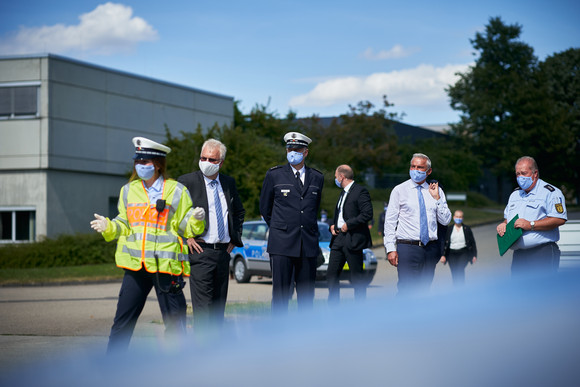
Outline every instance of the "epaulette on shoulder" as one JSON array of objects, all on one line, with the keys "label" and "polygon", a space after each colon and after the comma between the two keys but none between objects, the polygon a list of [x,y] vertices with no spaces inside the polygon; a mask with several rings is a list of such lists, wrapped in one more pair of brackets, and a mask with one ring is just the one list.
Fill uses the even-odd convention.
[{"label": "epaulette on shoulder", "polygon": [[282,165],[279,165],[272,167],[269,169],[270,171],[273,170],[278,169],[282,167]]},{"label": "epaulette on shoulder", "polygon": [[547,184],[543,187],[545,188],[551,192],[554,192],[555,190],[556,189],[552,186],[548,184]]},{"label": "epaulette on shoulder", "polygon": [[513,192],[514,190],[514,192],[522,189],[518,186],[519,187],[514,188]]}]

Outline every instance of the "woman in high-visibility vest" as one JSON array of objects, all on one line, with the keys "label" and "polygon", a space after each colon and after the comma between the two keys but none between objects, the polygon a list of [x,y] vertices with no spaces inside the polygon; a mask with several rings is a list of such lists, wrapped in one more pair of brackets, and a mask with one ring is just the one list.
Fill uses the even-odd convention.
[{"label": "woman in high-visibility vest", "polygon": [[167,334],[172,336],[186,333],[186,301],[182,290],[185,285],[182,276],[190,276],[187,245],[183,245],[181,237],[191,238],[203,233],[205,225],[205,213],[203,208],[193,208],[190,195],[186,187],[166,176],[166,154],[172,150],[168,147],[143,137],[134,137],[133,142],[136,148],[133,173],[129,181],[121,190],[118,205],[118,216],[111,220],[96,213],[90,227],[102,234],[106,241],[118,240],[115,257],[117,266],[125,270],[113,325],[111,329],[107,351],[127,350],[138,318],[142,311],[151,288],[155,288]]}]

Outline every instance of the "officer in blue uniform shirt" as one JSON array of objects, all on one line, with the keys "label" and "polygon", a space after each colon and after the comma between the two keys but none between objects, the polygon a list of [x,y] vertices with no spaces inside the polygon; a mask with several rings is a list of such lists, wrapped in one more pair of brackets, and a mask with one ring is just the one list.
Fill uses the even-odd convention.
[{"label": "officer in blue uniform shirt", "polygon": [[271,168],[266,174],[260,196],[260,212],[269,227],[268,248],[272,273],[272,312],[277,313],[287,313],[291,290],[295,284],[299,309],[309,309],[313,306],[317,256],[319,252],[317,216],[319,211],[324,178],[321,172],[305,166],[305,160],[308,155],[308,146],[312,140],[303,134],[296,132],[289,132],[284,137],[286,147],[288,164]]},{"label": "officer in blue uniform shirt", "polygon": [[539,172],[536,162],[532,157],[525,156],[518,159],[515,166],[516,177],[519,187],[511,194],[504,212],[504,221],[497,226],[497,231],[500,236],[504,235],[507,223],[517,215],[519,216],[513,227],[523,229],[523,234],[510,248],[514,250],[511,270],[512,276],[537,271],[545,273],[554,272],[558,270],[560,258],[560,251],[556,243],[559,239],[559,227],[567,221],[567,215],[564,197],[561,190],[547,183],[539,178]]}]

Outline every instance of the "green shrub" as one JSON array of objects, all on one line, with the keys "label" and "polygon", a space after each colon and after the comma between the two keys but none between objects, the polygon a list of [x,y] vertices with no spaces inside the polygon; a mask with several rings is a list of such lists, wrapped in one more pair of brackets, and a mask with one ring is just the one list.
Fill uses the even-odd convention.
[{"label": "green shrub", "polygon": [[23,244],[11,244],[0,247],[0,269],[16,269],[39,268],[73,266],[106,263],[114,263],[114,255],[116,247],[116,242],[106,243],[100,234],[77,234],[75,235],[62,235],[55,239],[48,239],[38,242]]}]

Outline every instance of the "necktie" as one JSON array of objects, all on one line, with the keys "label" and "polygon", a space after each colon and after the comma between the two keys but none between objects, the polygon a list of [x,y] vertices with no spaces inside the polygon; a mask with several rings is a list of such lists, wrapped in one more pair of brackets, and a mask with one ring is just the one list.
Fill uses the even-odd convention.
[{"label": "necktie", "polygon": [[296,175],[296,180],[297,178],[299,186],[302,190],[303,187],[303,184],[301,179],[300,178],[300,173],[298,170],[295,175]]},{"label": "necktie", "polygon": [[223,241],[225,238],[225,232],[224,221],[222,211],[221,202],[219,197],[218,186],[218,182],[215,180],[211,180],[210,184],[214,192],[214,198],[216,214],[217,221],[218,235],[220,241]]},{"label": "necktie", "polygon": [[336,213],[337,213],[336,217],[336,221],[335,228],[339,229],[338,228],[338,224],[341,223],[341,225],[342,227],[342,222],[340,222],[340,219],[342,210],[342,204],[344,199],[345,193],[345,192],[343,189],[342,191],[338,201]]},{"label": "necktie", "polygon": [[418,194],[419,207],[420,211],[420,239],[422,243],[426,245],[429,241],[429,233],[428,229],[426,209],[424,199],[421,191],[422,187],[419,185],[417,190]]},{"label": "necktie", "polygon": [[343,189],[339,198],[338,205],[337,205],[339,212],[341,211],[342,203],[345,193],[345,192]]}]

